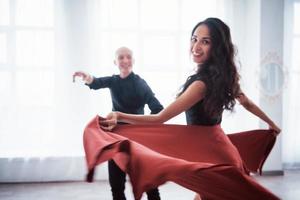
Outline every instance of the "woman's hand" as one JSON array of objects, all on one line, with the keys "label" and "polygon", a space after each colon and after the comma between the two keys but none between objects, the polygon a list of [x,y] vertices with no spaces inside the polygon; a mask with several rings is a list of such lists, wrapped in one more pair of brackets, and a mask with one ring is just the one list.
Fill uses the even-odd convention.
[{"label": "woman's hand", "polygon": [[271,123],[270,125],[269,123],[269,129],[275,131],[273,132],[275,136],[278,136],[280,134],[281,130],[275,123]]},{"label": "woman's hand", "polygon": [[282,131],[281,130],[266,114],[254,103],[243,93],[241,92],[237,98],[236,96],[236,98],[246,110],[247,110],[261,119],[269,125],[269,129],[273,131],[271,132],[275,135],[274,136],[280,135],[278,134]]},{"label": "woman's hand", "polygon": [[110,131],[114,129],[117,125],[118,117],[116,112],[112,112],[108,114],[106,118],[107,119],[99,122],[100,123],[100,127],[105,130]]}]

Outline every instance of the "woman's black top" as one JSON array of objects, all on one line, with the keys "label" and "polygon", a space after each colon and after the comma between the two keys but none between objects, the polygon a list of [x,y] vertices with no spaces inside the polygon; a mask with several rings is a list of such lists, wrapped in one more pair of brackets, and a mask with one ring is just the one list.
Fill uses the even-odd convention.
[{"label": "woman's black top", "polygon": [[[198,102],[195,104],[185,112],[186,116],[186,121],[188,125],[206,125],[210,126],[213,125],[220,124],[222,120],[222,112],[219,116],[215,117],[211,117],[205,112],[203,104],[203,98],[202,100]],[[198,74],[197,74],[190,76],[184,86],[183,91],[184,91],[195,81],[200,80],[204,82],[207,86],[207,81],[202,77]]]}]

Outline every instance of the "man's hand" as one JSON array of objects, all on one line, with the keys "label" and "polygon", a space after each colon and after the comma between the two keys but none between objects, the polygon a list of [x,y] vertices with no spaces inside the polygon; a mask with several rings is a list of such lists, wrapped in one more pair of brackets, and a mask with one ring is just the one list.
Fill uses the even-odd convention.
[{"label": "man's hand", "polygon": [[90,75],[90,74],[80,71],[78,71],[74,73],[73,76],[73,82],[75,82],[75,78],[77,77],[81,77],[83,81],[85,81],[86,84],[91,84],[93,81],[93,76]]},{"label": "man's hand", "polygon": [[117,114],[116,112],[112,112],[108,114],[106,118],[107,119],[99,122],[100,123],[100,127],[105,130],[110,131],[114,129],[117,125],[117,121],[118,119]]}]

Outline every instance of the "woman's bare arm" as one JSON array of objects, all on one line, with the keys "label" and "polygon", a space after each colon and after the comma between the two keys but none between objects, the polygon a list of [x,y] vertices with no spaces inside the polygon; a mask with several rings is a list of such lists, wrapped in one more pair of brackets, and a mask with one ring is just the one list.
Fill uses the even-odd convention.
[{"label": "woman's bare arm", "polygon": [[253,102],[243,93],[241,93],[237,98],[237,99],[242,106],[247,110],[258,117],[269,125],[269,128],[273,130],[278,134],[282,131],[281,130],[266,114]]},{"label": "woman's bare arm", "polygon": [[205,84],[201,81],[195,81],[188,87],[184,93],[179,96],[176,100],[160,112],[158,114],[150,115],[139,115],[127,114],[119,112],[113,112],[108,115],[106,120],[101,123],[106,126],[105,129],[110,130],[115,127],[117,121],[119,121],[134,124],[156,124],[163,123],[176,116],[188,109],[203,98],[205,93],[206,88]]}]

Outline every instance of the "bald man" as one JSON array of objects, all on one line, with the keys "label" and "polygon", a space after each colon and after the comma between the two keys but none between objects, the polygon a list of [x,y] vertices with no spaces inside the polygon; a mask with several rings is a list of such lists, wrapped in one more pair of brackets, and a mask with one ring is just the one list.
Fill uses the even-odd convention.
[{"label": "bald man", "polygon": [[[118,111],[130,114],[144,114],[144,106],[147,104],[153,115],[161,111],[163,107],[157,99],[151,89],[145,81],[132,71],[132,69],[134,62],[133,53],[128,47],[121,47],[116,50],[114,64],[119,68],[120,74],[106,77],[102,77],[96,78],[87,73],[79,71],[73,74],[73,81],[77,76],[82,77],[86,85],[93,89],[109,88],[110,90],[112,101],[112,111]],[[125,189],[126,175],[116,164],[113,160],[108,161],[109,181],[111,188],[113,200],[126,200],[124,192]],[[159,192],[157,188],[147,191],[148,200],[160,200]]]}]

